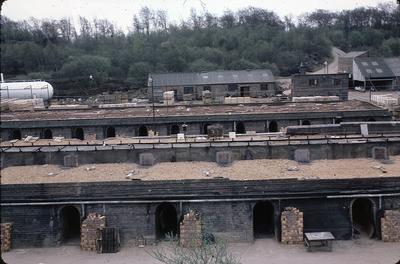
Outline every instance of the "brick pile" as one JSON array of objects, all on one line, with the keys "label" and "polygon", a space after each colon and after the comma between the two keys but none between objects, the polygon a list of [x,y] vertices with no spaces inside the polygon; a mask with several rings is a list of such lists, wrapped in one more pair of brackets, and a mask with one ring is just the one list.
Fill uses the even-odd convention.
[{"label": "brick pile", "polygon": [[202,230],[201,219],[199,215],[194,212],[195,211],[190,210],[189,213],[185,214],[183,220],[180,224],[180,245],[183,247],[198,247],[202,245]]},{"label": "brick pile", "polygon": [[96,249],[96,241],[98,237],[98,230],[100,230],[106,227],[106,217],[96,213],[92,213],[87,216],[87,218],[82,222],[81,227],[81,249],[84,250],[91,251],[95,251]]},{"label": "brick pile", "polygon": [[384,217],[381,218],[381,224],[382,240],[385,242],[400,242],[400,211],[398,210],[386,210],[384,213]]},{"label": "brick pile", "polygon": [[6,252],[10,250],[11,248],[11,238],[12,224],[10,223],[1,223],[1,252]]},{"label": "brick pile", "polygon": [[288,207],[282,212],[281,217],[281,226],[282,234],[281,239],[282,243],[290,244],[294,244],[303,242],[303,212],[301,212],[296,208],[292,207]]}]

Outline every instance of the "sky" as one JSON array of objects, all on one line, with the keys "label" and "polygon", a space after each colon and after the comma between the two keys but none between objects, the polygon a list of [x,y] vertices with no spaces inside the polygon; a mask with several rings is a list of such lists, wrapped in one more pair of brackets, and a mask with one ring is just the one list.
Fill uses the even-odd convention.
[{"label": "sky", "polygon": [[387,1],[395,2],[395,0],[286,0],[7,0],[2,7],[1,13],[13,20],[23,20],[32,17],[39,19],[47,18],[52,19],[56,19],[64,17],[70,17],[77,23],[79,15],[88,18],[106,18],[111,21],[124,31],[126,31],[132,26],[132,18],[134,14],[138,13],[141,7],[147,6],[152,9],[157,10],[159,9],[167,11],[169,20],[178,23],[189,16],[192,8],[201,13],[206,10],[215,15],[220,15],[227,10],[238,11],[236,10],[250,6],[258,7],[274,11],[280,16],[291,15],[295,17],[304,13],[313,11],[317,9],[323,9],[335,11],[351,9],[358,7],[376,6],[380,3],[389,2]]}]

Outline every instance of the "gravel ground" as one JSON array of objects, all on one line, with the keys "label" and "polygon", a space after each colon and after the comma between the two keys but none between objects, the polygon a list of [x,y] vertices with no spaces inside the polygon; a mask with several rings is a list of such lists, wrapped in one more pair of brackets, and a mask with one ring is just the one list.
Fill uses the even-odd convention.
[{"label": "gravel ground", "polygon": [[[242,264],[283,264],[287,263],[312,264],[334,264],[341,263],[345,264],[349,263],[356,264],[393,264],[400,260],[400,243],[385,243],[380,241],[363,238],[362,239],[349,241],[337,241],[333,243],[333,248],[332,252],[307,252],[303,245],[283,245],[271,239],[261,239],[257,240],[253,243],[239,243],[229,244],[229,251],[233,254],[238,257]],[[135,247],[124,246],[120,252],[112,254],[99,254],[92,252],[81,251],[78,246],[62,246],[64,247],[47,248],[15,249],[2,255],[7,264],[67,264],[74,263],[97,264],[109,263],[118,264],[154,264],[161,263],[151,258],[146,251],[153,251],[155,246],[148,246],[143,249]]]},{"label": "gravel ground", "polygon": [[215,177],[223,177],[235,180],[249,180],[290,178],[307,179],[378,177],[400,176],[400,156],[392,156],[390,164],[383,164],[378,161],[371,159],[318,160],[307,164],[300,164],[291,160],[275,159],[245,160],[235,161],[231,166],[222,167],[213,162],[171,162],[160,163],[148,168],[144,168],[133,163],[89,164],[67,169],[54,165],[14,166],[1,170],[1,184],[49,183],[54,182],[84,182],[107,181],[129,181],[133,179],[150,180],[208,179]]}]

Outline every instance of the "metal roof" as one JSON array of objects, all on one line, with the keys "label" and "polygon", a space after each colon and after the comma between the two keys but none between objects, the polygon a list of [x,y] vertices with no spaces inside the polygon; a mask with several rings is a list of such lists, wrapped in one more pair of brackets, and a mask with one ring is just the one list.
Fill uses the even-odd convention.
[{"label": "metal roof", "polygon": [[360,58],[355,58],[354,61],[357,65],[358,69],[359,68],[362,75],[367,78],[395,78],[394,74],[386,63],[384,59],[379,57],[374,58],[372,57],[358,57]]},{"label": "metal roof", "polygon": [[350,52],[349,52],[343,55],[342,57],[353,58],[366,54],[369,51],[352,51]]},{"label": "metal roof", "polygon": [[194,85],[228,84],[243,83],[243,84],[254,83],[269,83],[275,81],[274,77],[271,71],[267,69],[262,69],[258,70],[250,70],[228,71],[218,71],[195,73],[173,73],[153,74],[149,74],[153,79],[153,86],[171,86]]},{"label": "metal roof", "polygon": [[393,73],[396,77],[400,77],[400,57],[393,57],[391,58],[385,58],[384,60]]}]

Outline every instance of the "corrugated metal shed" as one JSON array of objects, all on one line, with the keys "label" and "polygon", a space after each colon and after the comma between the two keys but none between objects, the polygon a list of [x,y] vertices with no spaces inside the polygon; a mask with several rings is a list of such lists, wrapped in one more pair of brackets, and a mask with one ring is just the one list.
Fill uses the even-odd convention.
[{"label": "corrugated metal shed", "polygon": [[349,52],[343,55],[342,57],[351,58],[355,58],[365,54],[369,52],[367,51],[352,51],[350,52]]},{"label": "corrugated metal shed", "polygon": [[355,58],[354,61],[359,69],[362,75],[366,78],[371,78],[371,79],[375,78],[379,79],[380,78],[395,78],[394,74],[387,64],[383,58],[361,57],[359,58]]},{"label": "corrugated metal shed", "polygon": [[393,73],[396,77],[400,77],[400,57],[393,57],[391,58],[385,58],[384,60]]},{"label": "corrugated metal shed", "polygon": [[254,83],[270,83],[275,81],[274,77],[271,71],[266,69],[261,70],[252,70],[230,71],[215,71],[211,72],[191,73],[175,73],[153,74],[148,75],[153,77],[153,86],[171,86],[194,85],[201,85],[224,84],[230,84],[241,83],[245,84]]}]

